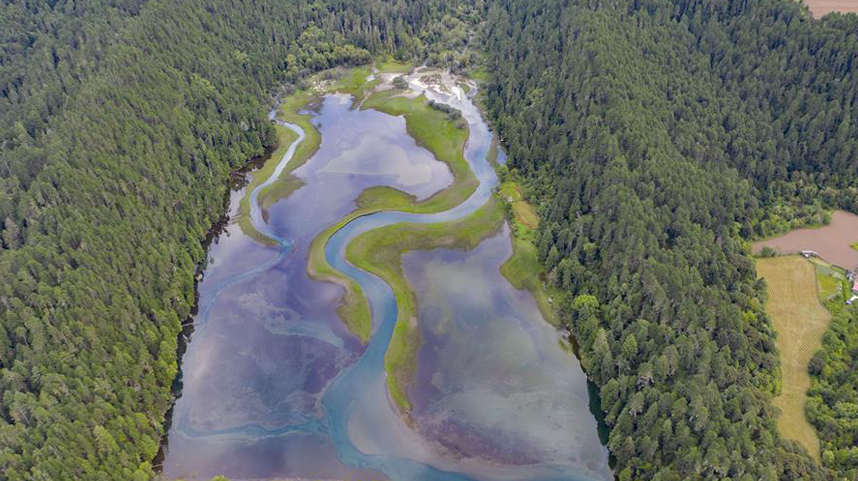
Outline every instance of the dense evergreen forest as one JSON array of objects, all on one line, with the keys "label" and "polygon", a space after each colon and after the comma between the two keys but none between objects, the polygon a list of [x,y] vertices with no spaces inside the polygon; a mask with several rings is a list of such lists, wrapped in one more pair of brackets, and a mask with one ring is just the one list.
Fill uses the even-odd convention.
[{"label": "dense evergreen forest", "polygon": [[823,461],[826,465],[836,467],[850,480],[858,479],[858,313],[854,309],[839,312],[832,320],[828,331],[823,338],[823,347],[811,360],[810,367],[813,383],[809,395],[807,412],[809,420],[816,426],[822,445]]},{"label": "dense evergreen forest", "polygon": [[194,271],[205,256],[201,242],[212,224],[223,215],[228,173],[275,142],[267,117],[270,91],[314,71],[338,65],[364,64],[381,51],[407,58],[416,56],[450,64],[463,63],[467,35],[462,22],[470,13],[447,1],[299,0],[225,1],[147,0],[37,1],[0,3],[0,280],[0,480],[149,480],[177,367],[177,336],[194,303]]},{"label": "dense evergreen forest", "polygon": [[[855,61],[858,54],[858,17],[835,15],[813,21],[801,4],[779,1],[678,0],[594,1],[502,0],[490,9],[485,46],[490,73],[487,106],[509,150],[511,172],[527,183],[527,195],[540,206],[541,225],[539,255],[550,271],[548,281],[570,292],[569,321],[582,349],[584,366],[600,390],[619,480],[741,479],[746,480],[856,478],[854,454],[830,450],[854,446],[855,389],[837,386],[848,376],[833,369],[849,365],[857,340],[845,341],[847,322],[842,319],[825,343],[839,345],[839,358],[831,357],[820,397],[830,409],[821,415],[833,436],[826,444],[822,469],[796,445],[779,438],[768,398],[780,388],[773,329],[764,312],[765,286],[757,278],[744,241],[824,218],[822,208],[841,207],[856,211],[858,169]],[[825,390],[836,391],[840,399],[831,398]]]},{"label": "dense evergreen forest", "polygon": [[571,293],[564,309],[581,348],[585,368],[600,390],[619,480],[739,479],[743,480],[858,478],[856,383],[858,319],[849,309],[837,316],[810,368],[815,380],[808,412],[823,439],[823,467],[777,433],[769,398],[780,387],[774,335],[764,310],[765,286],[756,276],[745,241],[824,218],[824,208],[840,207],[858,212],[858,16],[837,14],[813,21],[802,5],[785,0],[352,0],[95,0],[87,2],[33,0],[0,5],[0,480],[150,479],[177,366],[175,340],[194,303],[194,271],[205,255],[201,242],[212,223],[223,216],[227,174],[275,142],[266,114],[276,88],[332,66],[363,64],[382,53],[463,68],[476,60],[468,46],[471,24],[484,20],[481,43],[487,73],[484,103],[509,152],[510,172],[521,180],[541,217],[539,253],[549,270],[548,281]]}]

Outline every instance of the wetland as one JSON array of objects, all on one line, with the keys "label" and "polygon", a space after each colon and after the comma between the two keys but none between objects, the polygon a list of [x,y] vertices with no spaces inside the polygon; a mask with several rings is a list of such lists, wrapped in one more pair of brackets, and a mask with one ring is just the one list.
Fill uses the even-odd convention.
[{"label": "wetland", "polygon": [[[313,112],[304,105],[277,116],[293,142],[268,161],[266,178],[231,192],[231,221],[212,244],[199,291],[199,310],[182,364],[181,389],[167,437],[163,473],[166,478],[206,479],[217,474],[236,479],[312,478],[317,479],[474,480],[612,480],[606,447],[601,443],[586,378],[576,357],[564,347],[565,333],[548,324],[530,291],[515,288],[501,273],[501,266],[513,255],[513,239],[495,190],[499,182],[489,158],[493,135],[459,80],[446,73],[419,71],[406,76],[409,89],[392,89],[392,74],[376,73],[363,80],[369,91],[356,96],[319,88]],[[259,196],[289,178],[292,186],[272,202],[261,202]],[[427,107],[428,99],[456,110],[459,116]],[[320,141],[312,151],[299,145],[317,135]],[[307,122],[294,122],[297,113]]]}]

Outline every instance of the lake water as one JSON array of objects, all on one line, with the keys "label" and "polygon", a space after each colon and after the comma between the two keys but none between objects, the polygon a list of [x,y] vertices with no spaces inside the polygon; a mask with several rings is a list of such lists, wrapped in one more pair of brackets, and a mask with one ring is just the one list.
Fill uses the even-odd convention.
[{"label": "lake water", "polygon": [[583,374],[580,369],[569,368],[578,364],[574,354],[560,345],[558,331],[544,321],[534,300],[527,292],[514,289],[500,274],[500,267],[513,253],[506,225],[503,231],[484,241],[471,252],[443,249],[405,254],[402,267],[418,298],[420,327],[423,341],[418,359],[418,372],[409,394],[414,405],[412,413],[418,430],[424,438],[436,440],[449,454],[483,459],[500,464],[522,465],[535,463],[580,464],[595,472],[602,470],[604,448],[594,441],[595,421],[588,409],[589,399]]},{"label": "lake water", "polygon": [[[348,96],[326,95],[314,120],[323,137],[318,153],[294,173],[305,185],[269,209],[267,222],[254,215],[258,230],[280,242],[280,248],[258,245],[231,223],[210,248],[192,339],[182,360],[182,392],[175,406],[162,469],[167,478],[206,479],[219,473],[235,479],[271,478],[436,480],[505,479],[611,479],[606,450],[598,440],[596,421],[589,410],[586,382],[577,360],[559,346],[560,334],[544,321],[529,294],[513,289],[497,271],[511,252],[508,228],[468,252],[441,250],[406,254],[403,265],[420,303],[419,320],[425,341],[418,355],[419,369],[409,394],[414,404],[414,426],[406,425],[388,399],[382,362],[396,319],[396,304],[389,287],[377,278],[348,265],[343,256],[345,244],[360,233],[398,221],[435,222],[463,217],[485,203],[498,181],[485,158],[492,136],[472,102],[456,88],[444,92],[427,90],[425,95],[459,108],[470,125],[470,135],[465,154],[481,184],[469,200],[445,213],[424,215],[384,212],[356,219],[333,236],[325,251],[331,265],[359,281],[371,302],[374,334],[365,346],[349,333],[335,313],[343,292],[339,286],[310,280],[306,273],[306,249],[317,234],[355,208],[354,199],[367,187],[389,184],[424,199],[453,181],[449,169],[407,135],[404,120],[374,111],[351,110]],[[244,192],[236,190],[230,198],[233,214]],[[426,90],[416,77],[411,87]]]}]

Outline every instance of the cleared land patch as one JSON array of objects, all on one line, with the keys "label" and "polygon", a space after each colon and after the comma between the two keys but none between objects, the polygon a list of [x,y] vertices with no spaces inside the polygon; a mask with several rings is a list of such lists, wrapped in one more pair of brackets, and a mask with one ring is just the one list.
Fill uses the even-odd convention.
[{"label": "cleared land patch", "polygon": [[820,459],[820,444],[814,429],[805,417],[806,394],[811,384],[808,367],[811,357],[821,345],[822,336],[827,329],[831,314],[818,302],[822,292],[818,290],[817,270],[814,264],[798,255],[758,259],[756,264],[759,275],[766,280],[768,287],[767,311],[772,319],[773,325],[778,334],[777,345],[780,352],[782,376],[782,393],[772,401],[782,412],[777,424],[784,437],[797,441],[816,459]]},{"label": "cleared land patch", "polygon": [[539,218],[534,208],[527,202],[523,199],[516,182],[506,181],[500,187],[500,192],[506,202],[511,205],[516,222],[521,224],[517,227],[526,228],[528,232],[537,229],[539,224]]}]

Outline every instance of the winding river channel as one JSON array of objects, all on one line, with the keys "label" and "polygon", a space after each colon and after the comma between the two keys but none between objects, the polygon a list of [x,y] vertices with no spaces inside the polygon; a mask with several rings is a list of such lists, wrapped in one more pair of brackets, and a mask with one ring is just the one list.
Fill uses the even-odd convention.
[{"label": "winding river channel", "polygon": [[[402,268],[418,299],[418,322],[423,340],[418,353],[418,369],[407,392],[413,405],[410,424],[402,418],[388,397],[384,359],[397,320],[397,305],[391,288],[379,278],[352,266],[345,258],[345,248],[352,239],[372,229],[401,222],[436,223],[463,218],[485,204],[499,181],[487,158],[493,135],[469,97],[454,83],[444,88],[427,86],[415,75],[410,78],[411,89],[460,110],[471,129],[464,154],[480,184],[464,203],[438,214],[419,214],[385,211],[354,219],[333,235],[324,250],[329,264],[360,284],[372,307],[373,335],[365,345],[350,333],[335,312],[343,293],[340,286],[312,280],[306,273],[307,249],[315,236],[355,209],[354,199],[369,186],[392,186],[422,199],[450,185],[454,179],[448,168],[407,134],[404,118],[352,107],[352,98],[338,93],[325,96],[312,120],[323,140],[317,153],[293,173],[304,185],[263,213],[257,195],[279,176],[305,135],[300,127],[277,120],[300,136],[279,162],[274,176],[251,191],[251,220],[257,231],[277,242],[276,247],[259,244],[243,233],[232,221],[210,247],[192,339],[182,360],[182,391],[175,405],[162,468],[166,478],[206,479],[219,473],[234,479],[463,480],[611,480],[607,451],[600,441],[584,375],[576,358],[561,346],[561,334],[544,321],[531,295],[513,288],[498,272],[513,251],[507,226],[468,252],[448,249],[406,253]],[[230,212],[234,218],[246,192],[242,188],[231,193]]]}]

